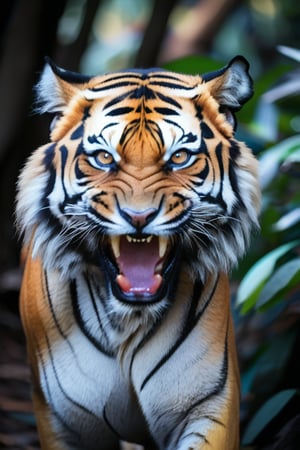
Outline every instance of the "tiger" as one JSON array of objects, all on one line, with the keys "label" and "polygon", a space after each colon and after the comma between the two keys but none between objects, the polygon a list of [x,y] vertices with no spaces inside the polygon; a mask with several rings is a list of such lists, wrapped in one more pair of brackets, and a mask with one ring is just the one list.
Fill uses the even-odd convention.
[{"label": "tiger", "polygon": [[229,274],[248,247],[253,233],[258,227],[260,200],[257,160],[252,151],[235,137],[236,123],[235,114],[253,94],[253,82],[249,72],[249,62],[242,56],[235,56],[225,67],[199,75],[182,74],[159,68],[135,69],[89,76],[63,69],[48,59],[36,87],[38,113],[49,113],[53,115],[48,142],[33,152],[22,169],[18,181],[16,204],[17,228],[23,240],[23,272],[20,296],[20,309],[27,342],[28,359],[32,376],[32,396],[42,450],[117,450],[126,445],[137,445],[149,450],[237,450],[239,446],[239,420],[240,380],[230,301]]}]

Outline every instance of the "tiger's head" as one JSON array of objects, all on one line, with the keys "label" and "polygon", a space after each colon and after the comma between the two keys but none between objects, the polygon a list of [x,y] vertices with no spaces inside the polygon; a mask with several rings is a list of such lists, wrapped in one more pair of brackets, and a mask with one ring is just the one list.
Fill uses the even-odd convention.
[{"label": "tiger's head", "polygon": [[99,267],[104,274],[109,291],[123,303],[150,304],[167,297],[176,284],[178,271],[184,268],[195,278],[205,279],[208,273],[222,271],[228,272],[247,247],[252,228],[256,226],[259,206],[259,191],[257,179],[257,163],[250,150],[234,138],[235,124],[234,114],[252,94],[252,82],[248,72],[248,62],[242,57],[235,57],[224,69],[201,76],[189,76],[156,69],[127,71],[88,78],[62,69],[49,62],[45,68],[37,88],[40,102],[40,112],[57,113],[52,128],[50,142],[33,153],[20,177],[18,198],[17,217],[27,242],[33,239],[33,256],[40,256],[46,269],[57,269],[66,277],[71,277],[91,265]]}]

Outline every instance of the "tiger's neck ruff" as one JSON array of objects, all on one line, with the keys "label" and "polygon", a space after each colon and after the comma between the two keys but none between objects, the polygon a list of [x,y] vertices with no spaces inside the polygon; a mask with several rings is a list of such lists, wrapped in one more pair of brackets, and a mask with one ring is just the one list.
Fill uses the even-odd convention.
[{"label": "tiger's neck ruff", "polygon": [[26,332],[34,385],[34,399],[43,449],[117,449],[119,439],[131,440],[158,449],[204,449],[209,443],[213,449],[238,449],[238,377],[226,274],[244,253],[249,241],[252,228],[257,226],[259,199],[256,162],[250,150],[234,138],[234,114],[253,93],[246,59],[237,56],[222,70],[201,76],[188,76],[155,69],[127,71],[89,78],[60,69],[52,63],[47,64],[38,87],[40,112],[55,112],[57,116],[52,127],[50,142],[33,153],[20,176],[17,204],[17,216],[27,252],[21,299],[22,318]]}]

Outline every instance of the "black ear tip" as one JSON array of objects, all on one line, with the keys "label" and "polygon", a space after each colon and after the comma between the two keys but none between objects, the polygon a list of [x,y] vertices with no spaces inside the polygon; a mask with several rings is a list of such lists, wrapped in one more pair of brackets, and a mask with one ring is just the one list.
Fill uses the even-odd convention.
[{"label": "black ear tip", "polygon": [[54,64],[52,59],[47,55],[44,57],[45,64],[46,63],[50,65]]},{"label": "black ear tip", "polygon": [[206,82],[207,82],[218,76],[220,76],[224,74],[230,67],[234,66],[238,66],[242,67],[243,71],[249,75],[249,71],[250,65],[248,61],[245,57],[241,55],[238,55],[233,58],[230,61],[227,65],[227,66],[223,67],[220,69],[212,72],[206,73],[202,75],[202,79]]},{"label": "black ear tip", "polygon": [[250,67],[249,61],[243,56],[242,55],[238,55],[233,58],[232,58],[227,67],[230,67],[235,64],[238,64],[244,67],[246,71],[248,71]]},{"label": "black ear tip", "polygon": [[55,64],[52,59],[48,56],[44,57],[46,63],[50,66],[55,75],[59,77],[63,80],[70,83],[84,83],[88,82],[91,78],[91,76],[82,75],[82,74],[64,69]]},{"label": "black ear tip", "polygon": [[46,64],[48,64],[51,68],[54,73],[59,76],[61,76],[61,74],[65,72],[64,69],[61,68],[55,64],[53,60],[49,56],[45,56],[44,59]]}]

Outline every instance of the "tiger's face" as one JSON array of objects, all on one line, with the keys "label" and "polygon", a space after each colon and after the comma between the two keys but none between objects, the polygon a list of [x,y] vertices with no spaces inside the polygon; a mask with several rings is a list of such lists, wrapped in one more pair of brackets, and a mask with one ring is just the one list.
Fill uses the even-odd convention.
[{"label": "tiger's face", "polygon": [[59,111],[60,115],[53,126],[50,143],[38,150],[31,158],[20,180],[18,216],[28,240],[35,226],[34,253],[41,256],[46,267],[59,269],[65,276],[84,270],[88,265],[99,266],[105,277],[108,290],[120,301],[131,304],[151,304],[167,297],[176,286],[177,274],[184,268],[192,273],[193,278],[204,277],[211,271],[228,271],[245,249],[252,227],[256,225],[259,198],[255,160],[248,148],[234,139],[234,113],[251,94],[251,81],[248,74],[248,66],[243,58],[235,58],[228,66],[218,72],[201,77],[188,76],[157,70],[121,72],[79,81],[77,77],[54,66],[46,68],[39,87],[45,110]]}]

